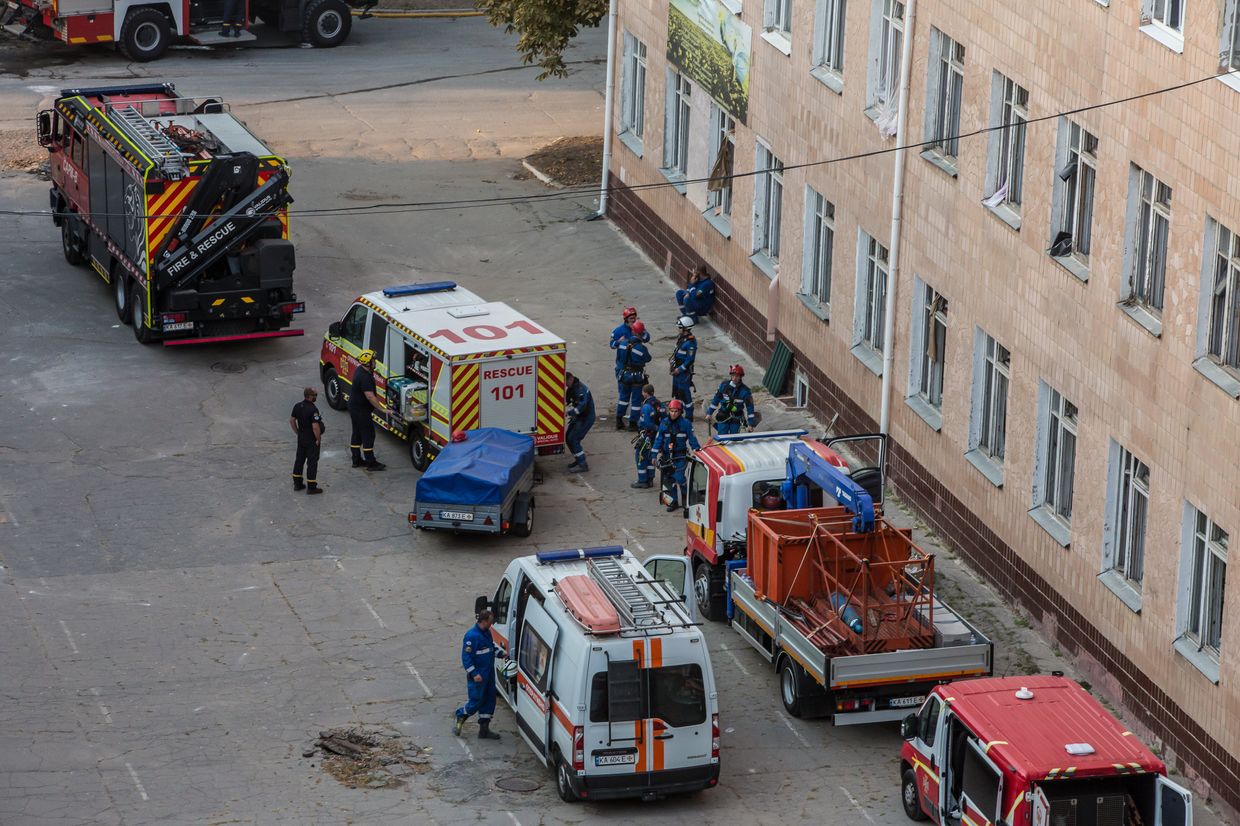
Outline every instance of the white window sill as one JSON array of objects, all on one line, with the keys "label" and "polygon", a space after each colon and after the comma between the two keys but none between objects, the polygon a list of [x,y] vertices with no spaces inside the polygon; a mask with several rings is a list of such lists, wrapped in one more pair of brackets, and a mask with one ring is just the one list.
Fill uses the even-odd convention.
[{"label": "white window sill", "polygon": [[1184,49],[1184,36],[1181,31],[1177,31],[1157,22],[1152,22],[1140,27],[1140,31],[1178,54],[1182,54]]},{"label": "white window sill", "polygon": [[753,253],[750,257],[750,261],[764,274],[769,278],[773,279],[777,277],[778,273],[777,267],[778,259],[773,259],[764,251],[760,250]]},{"label": "white window sill", "polygon": [[1193,365],[1194,369],[1233,398],[1240,398],[1240,380],[1234,373],[1207,356],[1201,356],[1194,360]]},{"label": "white window sill", "polygon": [[1137,302],[1126,300],[1117,304],[1120,310],[1146,331],[1156,338],[1161,338],[1162,324],[1160,316],[1156,314],[1155,310]]},{"label": "white window sill", "polygon": [[707,222],[726,239],[731,239],[731,226],[730,215],[723,213],[716,215],[714,207],[710,207],[701,214]]},{"label": "white window sill", "polygon": [[1240,72],[1233,70],[1229,70],[1217,76],[1217,78],[1220,82],[1234,90],[1240,91]]},{"label": "white window sill", "polygon": [[1019,231],[1021,227],[1022,219],[1021,213],[1010,202],[1003,202],[993,207],[983,203],[983,206],[993,215],[1014,230]]},{"label": "white window sill", "polygon": [[742,3],[738,0],[720,0],[720,3],[732,13],[738,15],[742,14]]},{"label": "white window sill", "polygon": [[789,32],[776,29],[766,30],[761,33],[761,38],[773,46],[779,51],[786,56],[791,56],[792,45]]},{"label": "white window sill", "polygon": [[1002,488],[1004,483],[1004,468],[1001,463],[978,448],[974,448],[965,453],[965,458],[989,481],[996,487]]},{"label": "white window sill", "polygon": [[955,160],[943,154],[940,150],[934,148],[930,148],[921,152],[921,157],[929,162],[953,178],[956,178],[958,173]]},{"label": "white window sill", "polygon": [[684,195],[687,191],[687,187],[685,183],[685,173],[676,169],[661,167],[659,171],[674,187],[680,194]]},{"label": "white window sill", "polygon": [[917,394],[905,398],[907,405],[936,432],[941,432],[942,422],[942,414],[940,409],[934,406],[923,396]]},{"label": "white window sill", "polygon": [[1082,261],[1074,255],[1066,256],[1051,256],[1053,260],[1083,283],[1087,283],[1089,279],[1089,271],[1088,264]]},{"label": "white window sill", "polygon": [[822,304],[813,296],[802,293],[797,293],[797,297],[804,306],[812,313],[821,320],[829,323],[830,317],[830,308],[829,304]]},{"label": "white window sill", "polygon": [[833,92],[842,95],[844,86],[843,76],[833,69],[824,64],[816,66],[811,69],[810,74]]},{"label": "white window sill", "polygon": [[878,376],[882,376],[883,366],[883,359],[882,354],[875,350],[867,343],[863,341],[854,345],[850,351],[855,357],[873,373]]},{"label": "white window sill", "polygon": [[1115,594],[1125,606],[1135,613],[1140,614],[1142,609],[1142,593],[1134,587],[1131,582],[1116,570],[1110,569],[1098,575],[1099,581]]},{"label": "white window sill", "polygon": [[1205,675],[1214,684],[1219,684],[1219,661],[1213,654],[1198,648],[1197,644],[1184,635],[1180,635],[1173,644],[1174,650]]},{"label": "white window sill", "polygon": [[642,139],[631,132],[627,130],[619,133],[618,137],[621,143],[629,149],[637,158],[642,158],[644,149]]},{"label": "white window sill", "polygon": [[1070,526],[1051,510],[1049,506],[1043,504],[1035,507],[1028,512],[1032,519],[1041,527],[1059,544],[1065,548],[1070,547],[1071,537],[1071,531]]}]

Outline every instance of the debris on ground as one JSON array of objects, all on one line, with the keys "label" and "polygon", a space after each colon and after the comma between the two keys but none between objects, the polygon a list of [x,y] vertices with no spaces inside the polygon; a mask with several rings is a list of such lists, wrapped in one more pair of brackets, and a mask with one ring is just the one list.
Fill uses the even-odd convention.
[{"label": "debris on ground", "polygon": [[33,124],[29,130],[10,130],[0,131],[0,171],[17,171],[38,175],[48,180],[48,152],[38,144]]},{"label": "debris on ground", "polygon": [[429,750],[408,742],[400,732],[381,727],[367,726],[333,728],[319,732],[318,738],[301,752],[305,758],[322,757],[321,763],[322,769],[348,788],[394,788],[403,785],[402,779],[413,774],[430,771]]},{"label": "debris on ground", "polygon": [[594,136],[560,138],[526,157],[523,165],[545,182],[553,185],[575,187],[599,183],[601,172],[602,137]]}]

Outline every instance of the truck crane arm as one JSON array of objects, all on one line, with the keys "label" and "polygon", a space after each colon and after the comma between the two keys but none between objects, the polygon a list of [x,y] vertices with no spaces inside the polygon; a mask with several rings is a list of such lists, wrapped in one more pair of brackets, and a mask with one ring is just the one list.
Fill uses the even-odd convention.
[{"label": "truck crane arm", "polygon": [[853,531],[859,533],[871,531],[875,528],[875,512],[873,500],[869,492],[846,474],[826,460],[805,443],[800,442],[790,445],[787,463],[787,475],[782,487],[783,498],[790,508],[809,508],[808,496],[810,483],[816,485],[834,498],[853,515]]}]

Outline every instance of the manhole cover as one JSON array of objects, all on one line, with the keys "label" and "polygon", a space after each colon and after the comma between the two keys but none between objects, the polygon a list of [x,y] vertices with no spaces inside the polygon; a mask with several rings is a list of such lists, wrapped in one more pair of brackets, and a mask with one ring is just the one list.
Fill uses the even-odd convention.
[{"label": "manhole cover", "polygon": [[224,373],[243,373],[246,369],[246,365],[240,362],[223,361],[212,364],[211,369],[212,371]]},{"label": "manhole cover", "polygon": [[504,777],[496,781],[496,786],[502,789],[513,792],[532,792],[540,789],[543,783],[528,777],[515,776],[517,777]]}]

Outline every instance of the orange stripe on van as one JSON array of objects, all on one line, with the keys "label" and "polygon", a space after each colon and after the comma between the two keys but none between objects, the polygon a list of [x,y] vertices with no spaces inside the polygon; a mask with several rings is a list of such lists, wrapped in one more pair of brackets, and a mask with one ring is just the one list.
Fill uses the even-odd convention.
[{"label": "orange stripe on van", "polygon": [[651,639],[651,658],[650,667],[659,669],[662,665],[662,639]]},{"label": "orange stripe on van", "polygon": [[635,730],[635,735],[638,751],[637,760],[635,766],[635,772],[639,773],[643,773],[647,771],[647,755],[644,734],[645,724],[645,720],[639,720],[634,722]]},{"label": "orange stripe on van", "polygon": [[552,709],[556,720],[562,725],[571,739],[573,733],[573,726],[571,718],[567,712],[558,701],[552,701]]}]

